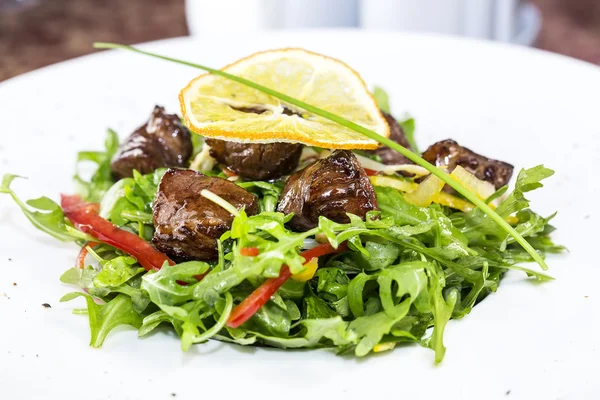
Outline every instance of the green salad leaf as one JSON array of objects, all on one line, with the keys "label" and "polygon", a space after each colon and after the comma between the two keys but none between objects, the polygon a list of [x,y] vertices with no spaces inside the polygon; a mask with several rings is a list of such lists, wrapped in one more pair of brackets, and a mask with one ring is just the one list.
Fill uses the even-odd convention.
[{"label": "green salad leaf", "polygon": [[[419,150],[414,137],[415,131],[415,121],[413,117],[409,117],[399,122],[399,123],[410,146],[416,154],[420,154]],[[389,96],[387,92],[382,88],[378,86],[374,86],[373,95],[380,109],[386,113],[391,115]]]},{"label": "green salad leaf", "polygon": [[132,300],[129,296],[122,294],[117,295],[114,299],[104,304],[98,304],[94,301],[93,297],[84,293],[74,292],[66,295],[61,298],[61,302],[69,301],[78,297],[84,297],[86,301],[91,334],[90,346],[95,347],[101,347],[109,332],[116,327],[120,325],[129,325],[135,328],[141,328],[143,318],[134,310]]},{"label": "green salad leaf", "polygon": [[160,180],[166,171],[166,168],[160,168],[149,174],[143,175],[134,170],[133,177],[121,179],[108,188],[101,200],[100,205],[100,215],[117,225],[122,226],[131,222],[152,225],[152,204],[157,191]]},{"label": "green salad leaf", "polygon": [[88,241],[94,239],[75,229],[71,223],[66,220],[63,211],[57,203],[46,197],[42,197],[28,200],[25,204],[10,187],[14,179],[19,178],[19,176],[10,174],[5,174],[0,185],[0,193],[4,193],[10,195],[15,202],[21,209],[23,213],[32,224],[41,231],[61,241]]},{"label": "green salad leaf", "polygon": [[376,100],[377,104],[381,110],[389,114],[390,113],[389,98],[389,97],[386,91],[382,88],[378,86],[375,86],[373,92],[373,96]]},{"label": "green salad leaf", "polygon": [[80,164],[88,162],[96,164],[96,169],[89,180],[82,178],[78,170],[73,177],[76,189],[78,193],[84,200],[92,202],[99,202],[104,194],[114,183],[110,166],[110,162],[117,151],[119,146],[119,139],[117,133],[111,129],[108,129],[105,141],[105,151],[83,151],[78,153],[77,160],[77,169],[79,170]]},{"label": "green salad leaf", "polygon": [[406,139],[411,147],[415,153],[419,154],[421,153],[415,139],[416,125],[414,118],[410,117],[404,120],[398,122],[401,126],[404,133]]}]

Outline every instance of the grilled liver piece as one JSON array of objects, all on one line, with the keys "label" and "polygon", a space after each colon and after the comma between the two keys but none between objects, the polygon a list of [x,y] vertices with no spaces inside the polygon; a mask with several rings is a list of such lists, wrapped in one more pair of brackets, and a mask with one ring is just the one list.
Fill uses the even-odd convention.
[{"label": "grilled liver piece", "polygon": [[281,196],[278,211],[288,214],[294,213],[295,215],[289,224],[291,228],[300,231],[305,231],[317,226],[319,216],[324,216],[334,221],[342,223],[350,222],[346,213],[351,213],[364,218],[368,211],[378,209],[375,193],[367,175],[353,154],[348,151],[338,150],[329,157],[321,160],[295,173],[288,179]]},{"label": "grilled liver piece", "polygon": [[425,160],[437,166],[447,166],[450,173],[458,165],[462,166],[466,170],[475,175],[478,179],[487,181],[491,183],[498,189],[508,183],[512,175],[514,167],[510,164],[485,157],[474,152],[467,148],[461,146],[454,140],[449,139],[435,143],[431,146],[421,155]]},{"label": "grilled liver piece", "polygon": [[186,127],[182,125],[179,117],[175,114],[167,114],[162,107],[156,105],[148,121],[129,136],[123,143],[111,163],[111,169],[114,176],[118,179],[132,176],[134,169],[143,174],[150,173],[159,167],[185,167],[192,154],[193,148],[190,133]]},{"label": "grilled liver piece", "polygon": [[217,257],[217,240],[223,233],[231,228],[233,217],[228,211],[199,194],[204,189],[211,191],[224,199],[239,209],[244,207],[249,216],[258,213],[258,202],[256,196],[250,193],[231,182],[221,178],[207,176],[192,170],[169,169],[164,175],[159,185],[158,191],[153,206],[153,220],[155,228],[155,233],[152,241],[158,249],[170,256],[191,260],[211,260]]},{"label": "grilled liver piece", "polygon": [[210,155],[220,163],[224,165],[237,174],[244,178],[254,180],[269,180],[278,178],[291,172],[298,166],[299,159],[302,151],[303,145],[290,143],[270,143],[266,144],[252,143],[242,143],[232,142],[216,139],[207,139],[206,142],[210,147]]}]

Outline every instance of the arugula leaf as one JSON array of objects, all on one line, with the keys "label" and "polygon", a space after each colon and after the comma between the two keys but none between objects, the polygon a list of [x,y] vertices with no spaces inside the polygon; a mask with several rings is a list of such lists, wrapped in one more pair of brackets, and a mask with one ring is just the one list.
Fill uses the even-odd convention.
[{"label": "arugula leaf", "polygon": [[[229,292],[225,292],[225,300],[220,300],[214,304],[215,308],[220,315],[216,320],[213,326],[207,329],[203,332],[199,334],[198,326],[205,327],[200,318],[197,314],[195,309],[190,313],[190,317],[185,319],[185,321],[182,326],[183,331],[181,335],[182,341],[182,350],[187,351],[192,344],[204,342],[218,334],[224,327],[231,313],[233,305],[233,297]],[[190,304],[200,304],[199,302]]]},{"label": "arugula leaf", "polygon": [[389,242],[385,243],[381,243],[373,241],[367,241],[364,247],[369,256],[367,257],[361,253],[351,253],[358,265],[362,267],[366,271],[372,271],[384,269],[393,264],[398,258],[400,254],[400,248],[398,245]]},{"label": "arugula leaf", "polygon": [[287,348],[302,348],[319,347],[329,342],[335,346],[343,346],[353,344],[356,339],[356,335],[347,330],[348,323],[343,321],[341,317],[337,316],[336,317],[324,319],[314,319],[302,320],[294,326],[300,328],[299,332],[293,335],[286,337],[280,337],[265,335],[258,332],[251,332],[249,333],[261,339],[265,343],[274,347]]},{"label": "arugula leaf", "polygon": [[292,319],[290,314],[286,308],[283,308],[271,301],[269,301],[255,313],[250,320],[258,331],[268,335],[279,336],[283,336],[287,335],[291,327],[291,323]]},{"label": "arugula leaf", "polygon": [[433,333],[429,341],[429,347],[435,351],[435,363],[441,362],[445,354],[446,349],[443,342],[443,335],[446,324],[450,320],[458,298],[458,292],[455,290],[450,291],[445,299],[442,290],[445,285],[443,273],[434,269],[428,269],[431,275],[429,281],[429,296],[431,308],[434,318],[434,326]]},{"label": "arugula leaf", "polygon": [[399,122],[400,127],[401,126],[404,133],[405,137],[408,142],[414,153],[419,154],[421,153],[418,147],[414,136],[416,128],[414,118],[411,117]]},{"label": "arugula leaf", "polygon": [[[207,263],[198,261],[191,261],[189,262],[181,263],[171,267],[163,268],[159,271],[146,273],[142,278],[141,289],[149,294],[150,299],[156,304],[171,306],[183,303],[192,299],[195,288],[200,284],[194,277],[205,273],[210,267]],[[236,276],[235,271],[227,270],[218,273],[220,278],[229,271],[228,275],[232,275]],[[228,289],[238,284],[243,280],[234,280],[230,277],[234,284],[224,287]],[[206,287],[207,278],[212,275],[209,273],[202,281]],[[224,280],[215,283],[222,285]],[[181,285],[180,281],[188,284],[186,285]],[[209,279],[211,283],[215,279]]]},{"label": "arugula leaf", "polygon": [[94,278],[93,284],[97,287],[116,287],[126,282],[133,277],[144,270],[144,269],[140,267],[135,258],[127,256],[120,256],[102,263],[102,268],[98,275]]},{"label": "arugula leaf", "polygon": [[259,197],[259,212],[275,212],[277,204],[285,182],[284,180],[278,180],[273,183],[263,182],[265,181],[236,182],[237,185],[255,194]]},{"label": "arugula leaf", "polygon": [[84,293],[74,292],[63,296],[59,301],[66,302],[78,297],[84,297],[86,301],[91,334],[90,346],[95,347],[101,347],[106,337],[111,330],[120,325],[129,325],[139,329],[142,324],[142,317],[133,309],[133,305],[130,297],[122,294],[120,294],[110,301],[101,305],[96,303],[92,297]]},{"label": "arugula leaf", "polygon": [[123,178],[112,185],[105,193],[100,204],[100,216],[107,219],[117,225],[122,226],[130,221],[141,222],[152,226],[151,211],[152,213],[152,206],[160,181],[166,170],[165,168],[159,168],[150,174],[142,175],[134,170],[132,178]]},{"label": "arugula leaf", "polygon": [[303,301],[304,311],[304,315],[306,319],[317,319],[336,317],[339,314],[328,306],[327,302],[316,296],[312,295],[308,297],[305,297]]},{"label": "arugula leaf", "polygon": [[[13,180],[20,176],[9,174],[5,174],[0,185],[0,193],[4,193],[9,194],[22,211],[29,221],[38,229],[61,241],[83,241],[96,240],[89,236],[75,229],[66,219],[62,210],[58,204],[52,200],[46,197],[42,197],[30,200],[24,204],[10,187]],[[40,211],[31,210],[29,207],[31,207]]]},{"label": "arugula leaf", "polygon": [[[381,270],[373,274],[368,275],[364,273],[359,274],[352,280],[348,286],[348,296],[349,306],[355,317],[361,317],[365,315],[365,304],[364,299],[373,288],[367,290],[367,284],[372,281],[377,283],[379,287],[379,297],[383,308],[388,315],[391,316],[395,307],[402,298],[407,294],[412,301],[409,303],[417,302],[418,298],[419,309],[424,309],[423,304],[424,300],[422,294],[426,289],[427,278],[424,271],[430,267],[428,262],[417,261],[401,264]],[[396,288],[395,293],[392,293],[392,288],[394,284]]]},{"label": "arugula leaf", "polygon": [[74,285],[80,288],[85,289],[89,288],[92,284],[93,281],[99,272],[92,267],[86,266],[88,267],[82,268],[74,267],[69,269],[62,274],[60,278],[61,282]]},{"label": "arugula leaf", "polygon": [[161,323],[171,323],[175,328],[178,324],[178,321],[165,312],[160,310],[146,316],[143,320],[143,322],[138,331],[138,336],[142,337],[147,335],[158,327]]},{"label": "arugula leaf", "polygon": [[99,202],[102,198],[104,194],[113,184],[113,179],[110,164],[111,160],[118,150],[119,144],[118,136],[115,131],[108,129],[105,144],[105,151],[101,152],[95,151],[83,151],[78,153],[77,162],[77,167],[84,162],[91,162],[96,164],[96,170],[88,182],[82,178],[78,171],[73,178],[77,191],[84,200],[91,202]]},{"label": "arugula leaf", "polygon": [[[110,288],[111,293],[121,293],[130,297],[131,299],[134,310],[141,315],[146,309],[150,305],[150,300],[148,297],[140,288],[141,279],[135,279],[127,283],[122,284],[118,286]],[[94,291],[90,290],[89,294],[94,295]]]},{"label": "arugula leaf", "polygon": [[388,187],[375,186],[374,188],[382,215],[393,218],[394,224],[401,227],[405,225],[417,225],[428,220],[430,216],[425,209],[411,204],[406,201],[403,196],[398,190]]},{"label": "arugula leaf", "polygon": [[277,292],[283,299],[288,300],[300,300],[304,297],[306,282],[299,282],[292,279],[289,279],[281,286]]},{"label": "arugula leaf", "polygon": [[334,301],[340,300],[346,296],[350,280],[348,276],[342,269],[334,267],[324,267],[317,270],[314,277],[316,278],[317,282],[316,290],[319,296],[326,299]]},{"label": "arugula leaf", "polygon": [[388,334],[394,325],[407,315],[410,307],[410,298],[405,300],[393,308],[391,313],[385,312],[379,312],[372,315],[364,316],[355,319],[349,325],[349,330],[357,335],[360,340],[356,346],[355,353],[359,357],[367,355],[380,342],[384,335]]},{"label": "arugula leaf", "polygon": [[373,92],[373,96],[375,99],[379,108],[383,111],[389,114],[390,113],[389,98],[389,97],[386,91],[380,87],[379,86],[375,86]]},{"label": "arugula leaf", "polygon": [[505,218],[511,214],[529,207],[530,202],[525,198],[524,193],[543,187],[543,185],[540,181],[553,175],[554,171],[550,169],[546,168],[542,165],[537,166],[529,169],[521,169],[517,177],[514,190],[498,207],[496,211],[501,216]]},{"label": "arugula leaf", "polygon": [[[537,251],[543,249],[533,246],[540,241],[530,239],[541,234],[547,229],[548,223],[554,216],[544,218],[527,209],[531,203],[525,197],[524,193],[543,187],[540,181],[553,175],[553,171],[540,165],[529,169],[522,169],[517,178],[514,191],[496,208],[497,213],[505,218],[516,212],[519,222],[515,228]],[[514,238],[510,236],[485,214],[477,209],[462,215],[455,222],[468,239],[470,246],[476,246],[494,248],[505,251],[507,245],[515,242]],[[523,253],[517,249],[517,253]],[[531,259],[530,255],[527,260]]]}]

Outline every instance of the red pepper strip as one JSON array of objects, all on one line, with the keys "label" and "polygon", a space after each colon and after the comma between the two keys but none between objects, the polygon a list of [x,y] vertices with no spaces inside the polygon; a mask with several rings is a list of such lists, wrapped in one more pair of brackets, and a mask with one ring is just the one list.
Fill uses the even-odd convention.
[{"label": "red pepper strip", "polygon": [[280,270],[279,278],[269,278],[257,288],[246,298],[232,310],[226,326],[233,328],[237,328],[253,316],[292,275],[287,265],[283,265]]},{"label": "red pepper strip", "polygon": [[317,246],[313,248],[300,253],[301,256],[305,258],[305,263],[310,261],[311,259],[319,257],[330,254],[340,253],[348,251],[347,243],[345,242],[340,244],[337,249],[332,247],[329,243],[325,243]]},{"label": "red pepper strip", "polygon": [[[254,257],[258,255],[260,250],[256,247],[245,247],[240,249],[240,254],[243,256],[247,256]],[[194,278],[198,281],[199,281],[205,277],[210,271],[211,270],[199,275],[195,275]],[[187,286],[189,284],[188,283],[181,281],[177,281],[177,283],[183,286]]]},{"label": "red pepper strip", "polygon": [[82,201],[80,197],[76,195],[61,195],[61,206],[66,216],[75,226],[79,230],[101,241],[121,250],[136,258],[139,263],[147,270],[160,269],[166,260],[171,265],[176,264],[164,254],[156,249],[148,242],[142,239],[138,236],[132,233],[119,228],[97,214],[97,205],[92,204]]},{"label": "red pepper strip", "polygon": [[233,177],[237,176],[237,174],[229,168],[226,167],[222,169],[223,173],[229,177]]},{"label": "red pepper strip", "polygon": [[85,259],[88,253],[88,246],[92,248],[100,244],[97,242],[90,241],[85,244],[84,245],[81,249],[77,257],[76,262],[76,266],[81,269],[83,269],[85,265]]},{"label": "red pepper strip", "polygon": [[247,256],[254,257],[258,255],[259,253],[259,249],[256,247],[246,247],[240,249],[240,254],[243,256]]},{"label": "red pepper strip", "polygon": [[373,176],[378,174],[380,172],[378,171],[373,170],[365,168],[364,169],[364,170],[367,176]]},{"label": "red pepper strip", "polygon": [[[292,275],[287,265],[283,265],[280,270],[279,278],[269,278],[257,288],[246,298],[232,310],[228,321],[227,326],[231,328],[237,328],[253,316]],[[324,256],[324,255],[342,252],[347,250],[345,243],[334,249],[328,242],[309,250],[302,252],[300,255],[304,257],[305,263],[316,257]]]}]

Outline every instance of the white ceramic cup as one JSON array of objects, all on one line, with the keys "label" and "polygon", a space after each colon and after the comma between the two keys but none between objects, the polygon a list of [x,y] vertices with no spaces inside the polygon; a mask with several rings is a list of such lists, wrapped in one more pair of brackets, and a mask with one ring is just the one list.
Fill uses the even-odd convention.
[{"label": "white ceramic cup", "polygon": [[536,8],[530,3],[517,0],[361,0],[360,24],[362,28],[373,30],[398,30],[442,33],[510,42],[528,45],[534,41],[540,26],[540,15]]},{"label": "white ceramic cup", "polygon": [[357,27],[359,18],[359,0],[186,0],[186,16],[189,29],[192,35],[205,33],[226,32],[241,32],[280,29],[296,29],[324,27]]},{"label": "white ceramic cup", "polygon": [[194,35],[205,33],[258,31],[262,30],[336,27],[357,28],[392,31],[399,30],[443,33],[503,41],[528,45],[533,42],[540,26],[540,17],[536,8],[527,2],[516,0],[186,0],[186,13],[190,33]]}]

